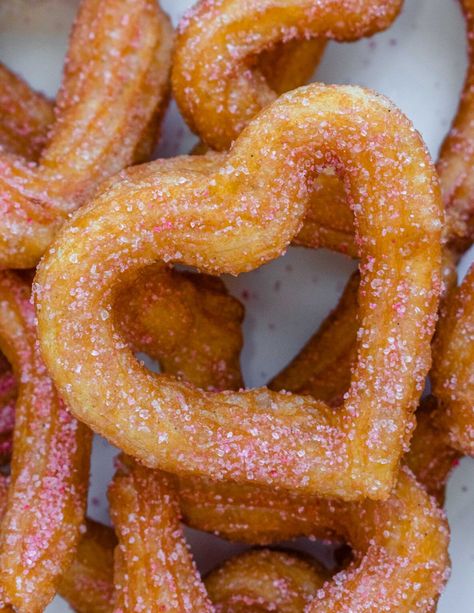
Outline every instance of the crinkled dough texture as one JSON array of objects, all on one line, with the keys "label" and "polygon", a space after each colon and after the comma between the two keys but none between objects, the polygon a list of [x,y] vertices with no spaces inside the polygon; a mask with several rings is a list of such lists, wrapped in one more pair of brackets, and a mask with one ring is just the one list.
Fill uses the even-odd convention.
[{"label": "crinkled dough texture", "polygon": [[[284,72],[281,79],[271,79],[256,59],[269,55],[275,43],[284,49],[303,40],[312,41],[314,36],[339,40],[351,40],[372,34],[389,26],[400,9],[402,2],[327,1],[319,2],[294,0],[279,2],[243,2],[239,0],[202,0],[189,11],[180,24],[173,69],[173,90],[181,111],[191,128],[211,147],[218,150],[226,150],[252,117],[288,85],[303,85],[304,80],[287,83]],[[474,153],[474,70],[473,66],[474,0],[460,0],[465,19],[468,47],[468,68],[459,106],[452,126],[442,146],[437,167],[440,176],[447,217],[445,236],[449,249],[458,255],[467,250],[474,240],[474,187],[471,170]],[[336,179],[320,177],[315,196],[322,204],[310,208],[302,232],[295,240],[298,244],[335,249],[355,257],[357,250],[353,242],[352,218],[346,206],[343,185]]]},{"label": "crinkled dough texture", "polygon": [[117,295],[113,312],[118,329],[122,331],[133,350],[145,353],[160,364],[161,371],[176,376],[204,389],[212,390],[237,389],[244,386],[240,370],[240,351],[243,343],[241,327],[244,313],[242,305],[228,294],[223,282],[215,277],[176,271],[161,265],[152,265],[138,271],[136,278],[129,279]]},{"label": "crinkled dough texture", "polygon": [[[115,552],[115,609],[122,612],[147,610],[151,603],[166,603],[171,610],[194,611],[213,611],[212,606],[197,572],[179,526],[180,503],[185,513],[189,506],[207,519],[208,524],[225,536],[257,542],[274,539],[273,528],[278,538],[286,534],[335,534],[347,540],[353,547],[355,560],[344,570],[315,590],[306,611],[371,611],[375,602],[380,610],[407,612],[415,610],[431,611],[446,580],[449,563],[447,552],[447,525],[440,509],[406,469],[402,469],[396,489],[386,502],[348,503],[284,496],[250,486],[238,487],[227,484],[215,484],[214,498],[209,495],[209,483],[200,491],[199,482],[180,483],[179,498],[170,478],[135,464],[118,471],[109,491],[112,516],[120,542]],[[234,594],[240,602],[244,601],[246,591],[238,577]],[[265,596],[265,583],[255,582],[255,591],[260,590],[260,596]],[[246,581],[247,595],[251,585]]]},{"label": "crinkled dough texture", "polygon": [[73,562],[62,577],[58,587],[58,592],[77,613],[108,613],[112,611],[114,587],[113,582],[114,548],[118,542],[113,529],[88,519],[86,525],[86,531],[79,542]]},{"label": "crinkled dough texture", "polygon": [[[257,3],[247,0],[201,0],[192,7],[180,22],[176,47],[173,59],[172,79],[173,93],[183,116],[190,126],[207,145],[216,150],[226,150],[237,137],[248,122],[263,108],[274,100],[283,89],[277,91],[258,63],[258,58],[278,45],[311,39],[349,41],[373,34],[388,27],[398,14],[403,0],[324,0],[317,2],[313,0],[264,0]],[[302,85],[304,80],[290,85]]]},{"label": "crinkled dough texture", "polygon": [[[53,105],[42,96],[33,90],[22,80],[0,64],[0,109],[3,113],[0,128],[0,143],[5,151],[22,155],[32,161],[37,161],[46,143],[54,118]],[[314,190],[315,205],[309,207],[302,230],[295,239],[295,244],[316,248],[323,247],[336,250],[356,257],[357,251],[354,240],[353,216],[347,204],[344,186],[333,172],[319,176],[315,183]],[[294,41],[280,44],[259,56],[258,65],[275,91],[282,93],[305,83],[314,71],[324,50],[325,41],[321,39],[311,39],[303,41]],[[137,145],[134,156],[134,162],[142,162],[148,159],[155,142],[160,113],[158,117],[152,121]],[[198,148],[201,153],[207,148],[202,146]]]},{"label": "crinkled dough texture", "polygon": [[[204,584],[215,611],[240,611],[240,606],[246,611],[253,606],[269,607],[287,613],[299,612],[313,597],[315,593],[329,577],[329,573],[315,561],[303,558],[299,554],[265,549],[251,551],[232,558],[205,578]],[[112,529],[88,520],[86,531],[79,544],[75,560],[63,577],[59,587],[59,594],[79,613],[108,613],[113,610],[114,588],[114,550],[117,544],[116,538]],[[140,593],[141,598],[135,610],[152,610],[156,603],[153,595],[150,601],[145,597],[151,593],[147,590]],[[127,520],[122,528],[128,539],[134,538],[133,527]],[[116,580],[125,582],[124,588],[128,587],[128,582],[132,578],[121,575]],[[149,568],[141,566],[141,575],[151,572]],[[146,527],[146,538],[150,533],[150,526]],[[148,562],[143,557],[140,562]],[[132,599],[126,599],[128,605]],[[128,556],[127,545],[125,551]]]},{"label": "crinkled dough texture", "polygon": [[41,358],[36,334],[34,311],[30,301],[30,286],[13,273],[3,271],[0,275],[0,348],[11,364],[18,384],[18,395],[15,407],[15,422],[10,482],[5,512],[0,529],[0,597],[2,602],[14,606],[15,610],[29,612],[42,611],[55,594],[58,581],[72,559],[79,538],[86,506],[90,448],[90,431],[69,413],[59,396]]},{"label": "crinkled dough texture", "polygon": [[179,488],[181,507],[186,523],[218,534],[225,538],[252,543],[266,544],[301,535],[333,539],[339,537],[349,543],[353,550],[354,561],[317,591],[308,611],[373,611],[374,602],[380,611],[431,611],[449,575],[448,530],[444,515],[435,502],[416,481],[407,468],[402,468],[397,485],[388,500],[383,502],[365,501],[354,503],[311,498],[277,492],[249,485],[216,484],[180,479]]},{"label": "crinkled dough texture", "polygon": [[[16,155],[6,150],[0,152],[0,268],[26,268],[35,266],[53,239],[58,229],[70,213],[90,198],[102,181],[130,164],[144,147],[150,147],[150,127],[156,134],[157,122],[166,103],[173,36],[169,20],[154,0],[83,0],[72,32],[62,85],[56,103],[56,119],[37,162],[29,156]],[[12,105],[10,117],[20,119],[29,114],[29,125],[34,124],[28,108],[17,109]]]},{"label": "crinkled dough texture", "polygon": [[116,474],[108,492],[112,519],[118,538],[119,543],[115,551],[114,577],[115,589],[114,610],[118,613],[135,613],[150,611],[152,606],[155,610],[213,612],[212,607],[185,540],[179,523],[180,515],[177,497],[170,477],[134,464],[122,467]]}]

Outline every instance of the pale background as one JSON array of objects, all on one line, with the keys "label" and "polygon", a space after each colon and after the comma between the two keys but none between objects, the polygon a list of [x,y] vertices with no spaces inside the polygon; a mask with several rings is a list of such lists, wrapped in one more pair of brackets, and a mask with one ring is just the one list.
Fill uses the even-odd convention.
[{"label": "pale background", "polygon": [[[386,33],[350,46],[331,43],[317,74],[319,80],[332,83],[355,83],[373,88],[389,96],[414,122],[423,135],[434,157],[455,111],[466,65],[464,25],[456,0],[406,0],[405,10],[395,25]],[[248,386],[261,385],[289,361],[313,332],[336,301],[354,264],[342,256],[323,251],[315,252],[291,249],[285,257],[252,273],[228,281],[232,292],[244,300],[247,311],[245,326],[246,342],[243,357],[243,367]],[[0,60],[21,73],[36,87],[53,96],[57,89],[69,28],[77,6],[76,0],[4,0],[0,4]],[[474,613],[474,460],[464,460],[451,479],[448,489],[447,509],[452,531],[451,553],[453,565],[452,577],[439,605],[440,613]],[[93,465],[89,514],[100,520],[107,521],[105,489],[112,472],[113,451],[103,440],[96,440]],[[205,572],[238,548],[203,534],[192,532],[190,539],[201,570]],[[159,155],[168,156],[188,151],[194,138],[185,130],[174,108],[168,114]],[[162,4],[175,21],[193,0],[162,0]],[[70,610],[58,598],[47,610],[52,613]],[[462,274],[474,256],[469,254],[460,265]],[[299,541],[297,547],[315,550],[310,543]]]}]

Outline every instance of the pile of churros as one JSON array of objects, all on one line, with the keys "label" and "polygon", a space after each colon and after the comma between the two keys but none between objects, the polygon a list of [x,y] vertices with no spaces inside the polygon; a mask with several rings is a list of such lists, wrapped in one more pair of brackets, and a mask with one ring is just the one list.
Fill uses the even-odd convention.
[{"label": "pile of churros", "polygon": [[[458,112],[435,164],[411,122],[386,97],[358,86],[308,84],[329,40],[352,42],[389,28],[402,10],[403,0],[200,0],[182,19],[176,31],[156,0],[82,0],[71,33],[61,86],[55,101],[48,100],[6,67],[0,66],[0,498],[0,611],[40,613],[58,593],[79,613],[203,612],[433,612],[449,576],[449,528],[442,508],[447,478],[461,456],[474,456],[474,267],[458,288],[455,265],[474,241],[474,61],[470,65]],[[294,360],[263,388],[245,389],[240,368],[244,309],[218,276],[249,272],[280,256],[292,244],[311,249],[326,248],[359,260],[358,271],[351,276],[338,304]],[[108,491],[112,528],[92,521],[86,511],[92,433],[101,435],[121,450]],[[181,523],[252,547],[201,578],[186,542]],[[201,143],[189,155],[151,161],[170,96]],[[300,536],[317,538],[341,548],[334,568],[274,544]],[[462,0],[470,45],[474,39],[474,0]],[[150,371],[136,355],[143,352],[160,364],[160,373]]]}]

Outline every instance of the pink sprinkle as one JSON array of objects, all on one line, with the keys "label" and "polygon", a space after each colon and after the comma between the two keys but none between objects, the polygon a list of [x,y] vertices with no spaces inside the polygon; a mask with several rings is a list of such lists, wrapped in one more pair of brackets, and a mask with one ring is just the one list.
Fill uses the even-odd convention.
[{"label": "pink sprinkle", "polygon": [[161,232],[165,230],[171,229],[173,226],[172,222],[168,221],[169,222],[163,222],[165,223],[153,227],[153,231],[156,232]]}]

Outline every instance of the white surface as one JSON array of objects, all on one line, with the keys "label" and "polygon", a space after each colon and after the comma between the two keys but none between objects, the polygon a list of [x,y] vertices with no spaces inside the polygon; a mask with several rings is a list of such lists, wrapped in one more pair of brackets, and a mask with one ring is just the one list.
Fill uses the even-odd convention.
[{"label": "white surface", "polygon": [[[404,12],[392,29],[370,40],[350,45],[331,44],[317,75],[320,81],[335,83],[356,83],[371,87],[391,97],[413,121],[424,137],[434,157],[455,111],[466,65],[464,27],[457,3],[452,0],[407,0]],[[329,252],[314,252],[292,249],[285,257],[241,278],[229,280],[229,286],[238,297],[246,296],[247,315],[245,325],[246,343],[242,359],[247,384],[253,386],[263,383],[289,361],[315,329],[336,300],[354,263]],[[62,61],[69,28],[78,0],[10,0],[0,5],[0,60],[23,74],[34,85],[53,95],[59,82]],[[453,564],[452,577],[439,605],[439,612],[474,613],[474,460],[464,460],[451,479],[448,490],[447,508],[452,531],[451,553]],[[90,513],[98,519],[106,520],[107,515],[104,491],[112,472],[111,459],[114,453],[102,440],[96,440],[92,479]],[[194,551],[201,569],[205,571],[229,554],[230,547],[217,539],[193,532],[191,536]],[[183,127],[174,108],[168,115],[160,153],[167,156],[187,151],[193,139]],[[162,4],[175,21],[192,0],[163,0]],[[47,610],[52,613],[69,610],[58,598]],[[467,256],[461,266],[462,273],[471,257]],[[300,541],[298,546],[312,546]]]}]

